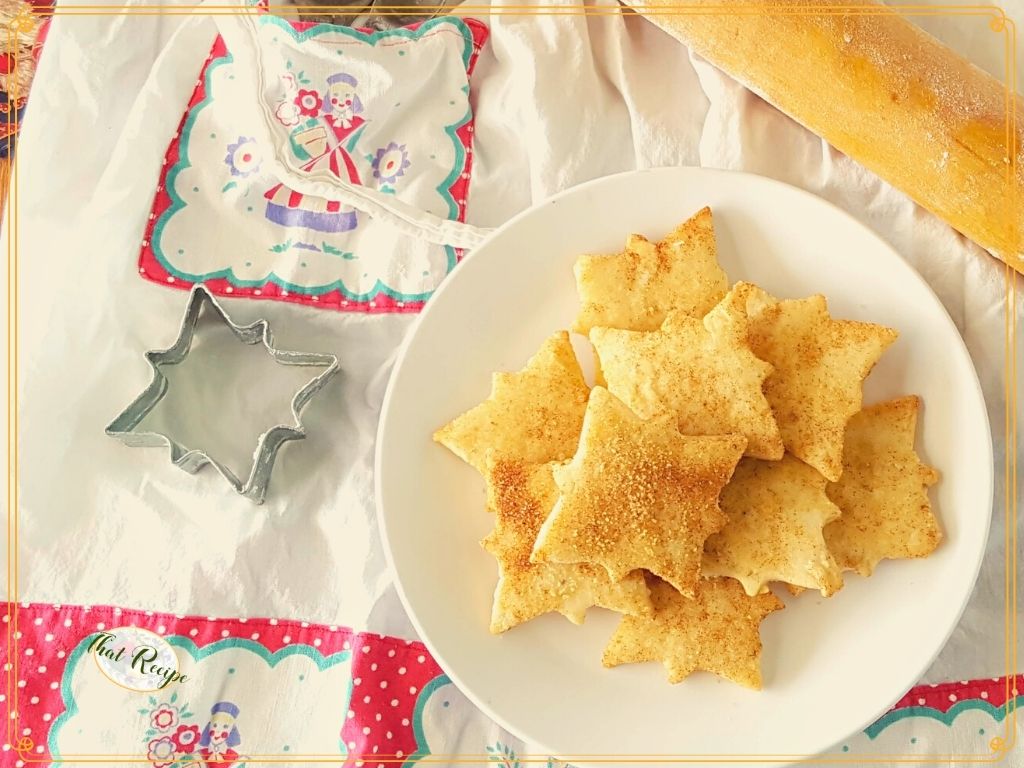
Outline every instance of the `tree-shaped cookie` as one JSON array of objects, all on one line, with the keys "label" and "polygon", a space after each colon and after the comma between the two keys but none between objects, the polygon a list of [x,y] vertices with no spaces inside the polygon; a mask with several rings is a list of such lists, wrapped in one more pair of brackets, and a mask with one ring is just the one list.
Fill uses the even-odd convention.
[{"label": "tree-shaped cookie", "polygon": [[916,396],[908,396],[871,406],[856,414],[847,425],[843,457],[843,472],[838,482],[828,484],[826,492],[842,511],[842,516],[824,528],[825,541],[840,567],[869,576],[881,559],[923,557],[932,554],[943,536],[930,506],[927,489],[939,479],[937,471],[923,464],[915,453],[914,446],[919,400]]},{"label": "tree-shaped cookie", "polygon": [[521,371],[514,373],[494,373],[492,380],[492,392],[488,399],[437,431],[433,438],[476,468],[481,474],[485,473],[487,452],[492,452],[495,458],[513,458],[528,463],[541,463],[566,459],[573,455],[578,441],[589,391],[574,353],[567,332],[561,331],[549,338]]},{"label": "tree-shaped cookie", "polygon": [[591,392],[577,453],[569,464],[555,468],[554,474],[561,496],[540,532],[533,555],[534,562],[595,563],[604,567],[617,580],[642,567],[660,576],[686,595],[692,595],[699,578],[701,555],[705,539],[724,525],[725,518],[718,506],[718,496],[742,454],[745,442],[741,436],[685,437],[679,433],[673,416],[667,415],[644,421],[601,386]]},{"label": "tree-shaped cookie", "polygon": [[761,689],[760,655],[762,647],[759,630],[761,621],[769,614],[785,606],[770,591],[750,598],[736,580],[722,578],[702,579],[692,599],[686,598],[662,580],[651,583],[651,594],[655,609],[653,616],[640,617],[624,616],[604,652],[603,663],[606,667],[645,661],[661,661],[667,669],[669,683],[678,683],[697,670],[704,670],[753,689]]},{"label": "tree-shaped cookie", "polygon": [[578,625],[583,622],[586,609],[595,605],[624,613],[641,615],[651,613],[651,603],[642,573],[638,571],[629,574],[619,581],[613,581],[603,567],[591,564],[530,563],[530,556],[539,530],[556,503],[559,493],[552,474],[554,463],[531,465],[512,459],[489,458],[487,472],[488,506],[495,514],[495,530],[481,543],[499,562],[499,579],[495,592],[490,628],[492,633],[501,633],[514,626],[548,612],[558,611]]},{"label": "tree-shaped cookie", "polygon": [[725,527],[706,541],[703,572],[707,576],[728,576],[737,579],[750,596],[766,591],[768,582],[781,581],[800,587],[819,589],[823,595],[829,596],[842,586],[841,572],[825,544],[822,528],[839,517],[840,511],[825,493],[826,480],[818,471],[787,454],[780,462],[769,462],[752,459],[742,459],[721,495],[721,506],[729,521]]},{"label": "tree-shaped cookie", "polygon": [[731,302],[728,296],[701,320],[678,313],[670,314],[658,330],[644,332],[599,328],[591,330],[591,339],[599,355],[601,370],[609,390],[643,418],[665,413],[673,414],[680,432],[687,435],[742,434],[747,440],[746,455],[768,459],[782,458],[783,446],[778,426],[762,388],[773,367],[756,357],[747,341],[746,318],[742,303]]},{"label": "tree-shaped cookie", "polygon": [[813,467],[830,480],[837,481],[842,471],[842,445],[847,422],[862,406],[862,383],[884,351],[898,337],[895,330],[877,324],[833,319],[829,314],[825,297],[818,295],[798,300],[777,300],[759,288],[747,283],[738,283],[730,293],[743,298],[750,322],[748,339],[755,354],[775,368],[765,382],[764,391],[775,415],[786,450]]},{"label": "tree-shaped cookie", "polygon": [[728,288],[727,277],[717,262],[716,246],[711,209],[705,207],[659,242],[652,242],[640,235],[630,235],[623,252],[609,255],[583,255],[573,266],[582,306],[572,329],[585,335],[595,326],[637,330],[657,329],[670,311],[679,311],[699,319],[722,298]]}]

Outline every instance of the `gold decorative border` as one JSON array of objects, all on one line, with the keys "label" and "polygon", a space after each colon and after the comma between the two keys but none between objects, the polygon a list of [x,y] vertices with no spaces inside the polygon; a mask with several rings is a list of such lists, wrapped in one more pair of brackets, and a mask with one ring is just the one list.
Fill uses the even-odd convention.
[{"label": "gold decorative border", "polygon": [[[859,764],[897,763],[932,764],[996,763],[1008,756],[1016,741],[1016,697],[1011,694],[1017,672],[1016,580],[1017,530],[1017,459],[1016,278],[1008,259],[1019,260],[1020,247],[1015,254],[1008,254],[1004,272],[1006,287],[1005,339],[1005,506],[1006,564],[1005,589],[1006,732],[989,740],[989,754],[915,756],[911,755],[862,756],[847,754],[797,755],[665,755],[629,755],[630,764],[668,763],[739,764],[755,762],[787,762],[813,759],[816,764]],[[1006,103],[1006,213],[1011,242],[1021,243],[1013,213],[1016,209],[1016,111],[1013,106],[1016,89],[1016,26],[1001,7],[974,5],[904,5],[895,7],[856,5],[779,5],[767,8],[762,4],[720,6],[682,3],[652,9],[651,15],[731,15],[987,16],[990,30],[1003,36],[1006,53],[1005,74]],[[8,393],[7,540],[7,600],[11,617],[6,628],[6,646],[10,663],[5,688],[9,709],[17,715],[18,675],[18,483],[18,208],[19,164],[12,151],[7,223],[8,331],[7,380]],[[616,6],[528,3],[495,7],[470,3],[457,6],[295,6],[291,9],[308,16],[372,13],[380,16],[401,15],[568,15],[609,16],[633,13],[633,9]],[[143,16],[222,15],[264,12],[256,7],[242,8],[231,5],[190,5],[126,7],[110,5],[55,6],[52,16]],[[31,752],[36,744],[28,737],[16,739],[19,717],[7,717],[7,739],[25,765],[46,763],[59,764],[66,760],[84,763],[149,764],[148,757],[92,754],[68,755],[55,762],[51,757]],[[337,763],[340,755],[258,755],[249,756],[246,763]],[[457,765],[493,763],[491,755],[426,755],[419,763]],[[28,5],[7,25],[8,45],[17,67],[16,34],[35,25]],[[623,755],[575,755],[563,759],[605,764],[623,764]],[[400,765],[409,759],[404,756],[377,754],[365,757],[377,764]],[[519,755],[518,763],[548,765],[548,755]],[[9,99],[14,103],[21,95],[14,80]],[[20,115],[12,112],[16,137]]]}]

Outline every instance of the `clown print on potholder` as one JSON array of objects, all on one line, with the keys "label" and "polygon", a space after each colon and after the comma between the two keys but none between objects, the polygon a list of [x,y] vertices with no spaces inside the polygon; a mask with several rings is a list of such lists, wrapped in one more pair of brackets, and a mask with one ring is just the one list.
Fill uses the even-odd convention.
[{"label": "clown print on potholder", "polygon": [[471,73],[488,30],[475,19],[438,18],[405,28],[373,32],[330,25],[289,22],[267,14],[258,19],[259,46],[266,55],[260,81],[263,105],[254,105],[253,73],[239,67],[219,37],[199,76],[189,106],[167,152],[142,245],[138,269],[144,278],[182,289],[202,281],[216,294],[278,299],[345,311],[394,312],[417,311],[461,258],[459,249],[405,233],[385,217],[372,216],[339,200],[328,200],[292,190],[269,171],[274,147],[262,146],[252,125],[265,113],[290,165],[305,174],[369,188],[438,218],[464,222],[471,170],[473,126],[469,95]]}]

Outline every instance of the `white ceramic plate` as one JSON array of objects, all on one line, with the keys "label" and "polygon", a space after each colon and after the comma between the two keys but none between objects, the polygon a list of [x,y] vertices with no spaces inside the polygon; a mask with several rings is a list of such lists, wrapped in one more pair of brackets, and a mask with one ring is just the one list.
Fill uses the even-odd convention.
[{"label": "white ceramic plate", "polygon": [[[675,167],[606,177],[568,191],[510,220],[458,267],[428,304],[402,350],[385,399],[375,460],[378,510],[400,595],[423,640],[456,685],[495,721],[539,750],[585,766],[587,755],[776,755],[775,762],[841,747],[843,739],[874,720],[920,679],[957,622],[978,574],[990,520],[993,466],[989,427],[980,387],[965,346],[944,308],[922,279],[882,240],[844,213],[808,193],[755,175]],[[673,687],[658,663],[605,669],[600,665],[601,651],[616,622],[616,615],[594,608],[581,628],[555,614],[542,617],[495,638],[487,631],[496,564],[477,544],[490,529],[482,481],[473,470],[431,440],[433,430],[487,397],[491,371],[519,369],[551,332],[568,327],[578,308],[571,265],[580,252],[617,252],[630,232],[659,238],[705,204],[713,208],[721,263],[732,280],[752,280],[783,299],[823,292],[834,316],[883,323],[901,332],[865,384],[865,404],[912,392],[924,398],[917,449],[943,476],[931,495],[946,538],[932,558],[884,562],[870,580],[847,574],[847,586],[830,600],[808,592],[762,624],[764,691],[755,693],[702,672]]]}]

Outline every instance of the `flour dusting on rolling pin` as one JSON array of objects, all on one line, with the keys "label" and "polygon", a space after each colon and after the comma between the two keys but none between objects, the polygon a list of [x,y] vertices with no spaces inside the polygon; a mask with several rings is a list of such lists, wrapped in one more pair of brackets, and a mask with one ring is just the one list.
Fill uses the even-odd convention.
[{"label": "flour dusting on rolling pin", "polygon": [[[890,183],[1018,271],[1024,272],[1020,237],[1024,227],[1024,101],[995,78],[972,65],[891,9],[870,0],[858,0],[856,8],[836,0],[691,0],[690,5],[707,5],[709,10],[699,13],[672,11],[673,0],[625,0],[629,5],[769,102]],[[1004,45],[1002,12],[993,7],[991,16],[976,23],[991,23],[994,45]],[[1007,129],[1014,119],[1017,125],[1012,135]]]}]

